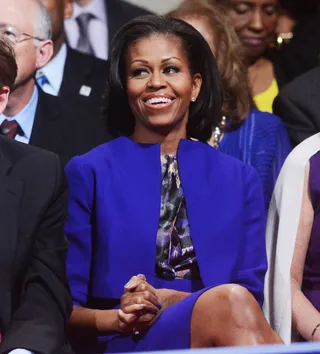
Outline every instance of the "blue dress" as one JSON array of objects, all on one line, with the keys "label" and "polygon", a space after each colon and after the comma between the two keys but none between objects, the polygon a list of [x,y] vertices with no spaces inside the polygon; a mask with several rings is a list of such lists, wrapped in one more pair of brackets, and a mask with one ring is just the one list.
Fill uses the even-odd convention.
[{"label": "blue dress", "polygon": [[266,211],[269,205],[276,181],[282,166],[286,158],[291,151],[291,146],[286,129],[282,121],[275,115],[265,112],[258,111],[257,109],[252,109],[243,124],[237,129],[233,131],[225,133],[219,147],[220,151],[239,159],[246,164],[254,167],[257,171],[262,183],[264,194]]},{"label": "blue dress", "polygon": [[[184,225],[185,213],[179,214],[179,224],[184,230],[182,248],[188,248],[188,254],[178,265],[174,262],[164,263],[156,246],[164,245],[163,249],[168,250],[167,243],[157,239],[162,198],[162,174],[159,144],[137,144],[126,138],[120,138],[96,148],[83,156],[75,157],[66,167],[70,187],[69,202],[69,216],[66,223],[66,232],[69,242],[69,249],[67,257],[67,272],[74,305],[96,309],[118,309],[125,283],[134,275],[144,274],[150,284],[156,288],[166,288],[192,293],[188,297],[163,311],[146,335],[141,337],[133,336],[113,335],[97,337],[89,333],[85,336],[76,336],[77,353],[108,353],[190,348],[190,324],[193,307],[200,295],[210,287],[231,283],[238,284],[248,289],[261,306],[263,302],[264,280],[267,267],[265,237],[265,215],[261,183],[255,170],[230,156],[221,153],[207,144],[188,140],[181,140],[177,154],[177,163],[187,215],[189,230]],[[174,272],[181,279],[162,279],[155,271],[156,259],[165,271]],[[183,266],[184,260],[190,260],[198,269],[189,280]],[[163,230],[158,236],[162,238],[168,229],[163,222]],[[173,242],[174,251],[180,253]]]}]

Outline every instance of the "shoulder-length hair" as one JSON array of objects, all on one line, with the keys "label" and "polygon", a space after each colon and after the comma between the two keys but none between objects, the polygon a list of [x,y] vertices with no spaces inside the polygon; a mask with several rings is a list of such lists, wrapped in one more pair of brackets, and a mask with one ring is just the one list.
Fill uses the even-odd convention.
[{"label": "shoulder-length hair", "polygon": [[203,141],[207,141],[211,137],[213,128],[221,121],[222,93],[220,87],[220,79],[215,59],[208,44],[200,34],[194,28],[183,21],[177,20],[166,19],[162,17],[153,15],[143,16],[130,22],[120,29],[112,41],[109,59],[109,72],[106,95],[106,109],[107,127],[112,136],[126,135],[129,136],[133,133],[135,121],[128,102],[126,86],[126,61],[127,51],[131,43],[155,35],[159,35],[178,39],[182,44],[188,59],[191,75],[198,73],[202,76],[202,84],[200,92],[196,102],[190,104],[189,117],[187,128],[187,136]]},{"label": "shoulder-length hair", "polygon": [[224,116],[226,116],[233,126],[242,122],[247,116],[252,106],[254,106],[252,96],[248,84],[247,67],[245,63],[241,45],[233,28],[226,10],[221,6],[214,3],[209,4],[208,1],[194,0],[185,0],[180,7],[166,15],[167,18],[177,18],[187,21],[190,19],[201,20],[207,24],[215,44],[215,54],[220,75],[224,98],[222,111]]}]

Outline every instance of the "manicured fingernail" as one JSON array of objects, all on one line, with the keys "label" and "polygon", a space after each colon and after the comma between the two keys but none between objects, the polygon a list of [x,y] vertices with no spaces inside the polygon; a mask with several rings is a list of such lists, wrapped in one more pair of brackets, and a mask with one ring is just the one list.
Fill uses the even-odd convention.
[{"label": "manicured fingernail", "polygon": [[131,285],[131,281],[129,281],[129,282],[125,284],[124,288],[129,288]]}]

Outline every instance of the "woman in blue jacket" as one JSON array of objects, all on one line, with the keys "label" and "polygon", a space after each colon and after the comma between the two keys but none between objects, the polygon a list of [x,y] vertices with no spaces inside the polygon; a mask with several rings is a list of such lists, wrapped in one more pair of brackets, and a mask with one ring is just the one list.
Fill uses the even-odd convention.
[{"label": "woman in blue jacket", "polygon": [[120,131],[125,135],[72,160],[66,169],[70,185],[69,216],[65,227],[70,244],[67,267],[74,305],[71,326],[78,353],[107,353],[249,344],[272,343],[281,341],[266,323],[260,308],[263,301],[264,278],[267,267],[264,236],[265,226],[263,196],[260,181],[254,169],[229,156],[222,154],[206,143],[221,115],[222,100],[216,63],[208,45],[199,33],[183,21],[169,20],[154,16],[133,20],[120,30],[113,43],[110,55],[110,66],[108,94],[108,128],[113,132]]}]

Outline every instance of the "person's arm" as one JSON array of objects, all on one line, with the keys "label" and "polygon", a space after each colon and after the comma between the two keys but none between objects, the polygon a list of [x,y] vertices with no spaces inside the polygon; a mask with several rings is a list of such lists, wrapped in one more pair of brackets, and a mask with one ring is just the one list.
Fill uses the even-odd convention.
[{"label": "person's arm", "polygon": [[[72,309],[69,289],[65,271],[65,260],[67,249],[67,243],[64,233],[64,225],[67,209],[67,194],[68,190],[65,176],[58,159],[55,155],[46,154],[41,163],[35,164],[35,168],[41,168],[47,172],[48,178],[52,177],[52,193],[46,210],[33,237],[32,249],[30,251],[30,258],[24,279],[22,279],[20,305],[13,314],[8,328],[3,335],[0,349],[0,353],[6,353],[17,348],[24,348],[38,354],[48,354],[60,351],[64,344],[68,320]],[[36,178],[35,174],[35,183],[40,183]],[[50,183],[48,181],[48,187],[51,191]]]},{"label": "person's arm", "polygon": [[[319,132],[313,121],[312,112],[307,108],[309,107],[304,107],[304,101],[299,104],[297,103],[284,93],[280,92],[278,96],[275,99],[273,105],[273,112],[283,120],[287,129],[290,140],[294,148],[296,146],[306,139],[315,134]],[[299,94],[298,99],[302,99]]]},{"label": "person's arm", "polygon": [[[310,197],[309,188],[309,173],[310,165],[308,164],[305,171],[304,189],[299,222],[295,246],[291,267],[291,281],[292,303],[292,315],[293,327],[301,336],[307,340],[311,340],[311,335],[313,330],[320,321],[320,314],[310,301],[306,298],[301,289],[303,277],[303,273],[307,251],[309,245],[311,232],[313,223],[314,213]],[[320,340],[320,331],[316,331],[314,338],[314,340]]]},{"label": "person's arm", "polygon": [[69,250],[67,258],[67,273],[71,289],[72,297],[74,306],[70,321],[70,328],[73,333],[82,333],[101,334],[105,335],[122,332],[118,324],[117,310],[98,310],[86,308],[91,274],[92,246],[92,226],[91,222],[92,214],[94,177],[93,172],[88,166],[83,166],[79,158],[75,156],[66,167],[66,171],[70,186],[69,199],[69,213],[65,227],[66,233],[69,243]]},{"label": "person's arm", "polygon": [[256,299],[261,307],[264,299],[264,281],[267,268],[266,246],[265,235],[265,212],[263,192],[261,183],[256,171],[251,166],[243,165],[245,175],[244,180],[244,196],[243,225],[242,230],[239,230],[239,237],[242,236],[242,249],[239,249],[239,258],[237,271],[231,282],[245,287]]}]

